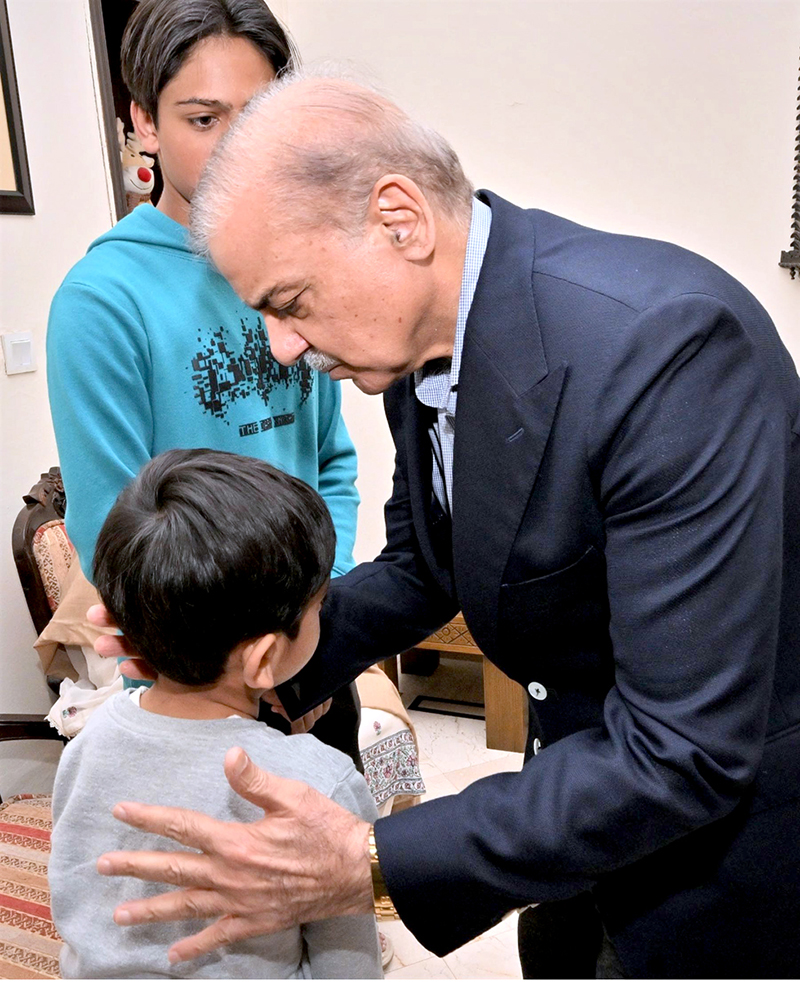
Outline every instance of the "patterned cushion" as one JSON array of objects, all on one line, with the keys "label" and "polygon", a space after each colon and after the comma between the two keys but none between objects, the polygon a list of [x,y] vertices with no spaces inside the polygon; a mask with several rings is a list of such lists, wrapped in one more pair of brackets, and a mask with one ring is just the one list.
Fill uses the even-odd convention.
[{"label": "patterned cushion", "polygon": [[60,979],[59,956],[62,942],[52,922],[47,871],[50,852],[51,816],[52,797],[48,795],[16,795],[0,805],[0,979]]},{"label": "patterned cushion", "polygon": [[56,610],[62,598],[62,584],[76,553],[66,533],[63,520],[58,519],[41,525],[34,535],[32,545],[33,551],[40,573],[49,605],[52,611]]},{"label": "patterned cushion", "polygon": [[[359,731],[360,752],[367,784],[382,817],[393,811],[397,811],[416,803],[426,790],[420,771],[418,751],[414,736],[397,718],[389,714],[367,708],[362,710],[362,726]],[[365,719],[377,740],[366,747],[361,745]]]}]

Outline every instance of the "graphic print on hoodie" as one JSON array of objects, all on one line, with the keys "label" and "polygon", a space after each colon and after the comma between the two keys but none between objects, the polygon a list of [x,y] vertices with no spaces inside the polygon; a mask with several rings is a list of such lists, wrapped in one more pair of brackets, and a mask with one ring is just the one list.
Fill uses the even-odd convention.
[{"label": "graphic print on hoodie", "polygon": [[[203,347],[192,359],[194,391],[204,409],[230,424],[227,411],[229,404],[256,391],[268,407],[272,391],[280,385],[288,389],[299,387],[302,406],[313,389],[313,373],[302,361],[290,367],[283,366],[272,357],[267,333],[262,319],[257,314],[255,320],[242,318],[240,324],[242,343],[239,354],[230,340],[235,331],[223,324],[209,336],[196,338]],[[265,420],[240,425],[240,436],[250,435],[252,427],[258,425],[267,429],[273,425],[287,425],[296,421],[292,413]]]}]

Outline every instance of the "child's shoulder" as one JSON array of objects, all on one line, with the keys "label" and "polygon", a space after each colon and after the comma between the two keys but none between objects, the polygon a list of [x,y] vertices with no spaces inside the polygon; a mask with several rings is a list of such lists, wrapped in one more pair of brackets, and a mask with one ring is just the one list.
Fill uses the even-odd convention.
[{"label": "child's shoulder", "polygon": [[375,806],[363,775],[359,773],[350,757],[340,751],[325,744],[311,734],[285,736],[269,730],[269,745],[263,748],[266,754],[260,753],[261,748],[244,747],[259,766],[280,776],[302,781],[353,812],[370,821],[374,821]]},{"label": "child's shoulder", "polygon": [[311,733],[286,736],[283,744],[302,760],[310,761],[321,768],[326,768],[332,779],[335,775],[337,779],[355,769],[353,762],[350,757],[341,751],[326,744]]},{"label": "child's shoulder", "polygon": [[56,787],[67,785],[87,766],[92,767],[115,756],[121,745],[126,739],[124,729],[120,725],[117,710],[121,700],[129,699],[128,693],[124,691],[115,693],[93,710],[82,729],[65,745],[59,761]]},{"label": "child's shoulder", "polygon": [[283,735],[274,730],[254,731],[254,735],[265,737],[264,752],[274,759],[273,766],[280,769],[284,776],[300,779],[328,795],[335,789],[336,785],[356,771],[352,760],[345,754],[327,745],[311,734]]}]

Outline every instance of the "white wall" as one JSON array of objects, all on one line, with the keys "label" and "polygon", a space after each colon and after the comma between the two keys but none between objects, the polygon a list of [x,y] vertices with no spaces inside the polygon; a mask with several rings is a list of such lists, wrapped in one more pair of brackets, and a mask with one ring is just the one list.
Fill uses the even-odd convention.
[{"label": "white wall", "polygon": [[[289,24],[306,58],[337,57],[366,65],[400,103],[443,131],[458,150],[472,179],[524,205],[542,207],[598,227],[671,239],[709,256],[746,283],[770,310],[795,358],[800,362],[800,284],[776,266],[779,253],[789,245],[795,96],[800,38],[800,0],[662,0],[557,0],[276,0],[276,13]],[[85,0],[7,0],[37,215],[0,217],[0,331],[33,330],[39,371],[0,379],[0,571],[0,712],[44,710],[47,702],[32,645],[34,636],[7,544],[22,494],[56,459],[45,386],[44,341],[48,304],[64,273],[111,220],[85,19]],[[346,416],[360,453],[362,510],[356,556],[369,559],[382,543],[382,504],[389,493],[393,453],[379,401],[345,385]],[[40,751],[9,744],[0,747],[0,793],[9,794],[10,759],[22,761]]]},{"label": "white wall", "polygon": [[[8,10],[36,214],[32,216],[0,215],[0,332],[31,330],[39,369],[33,373],[7,376],[0,367],[0,712],[47,712],[49,702],[33,645],[35,636],[10,553],[11,524],[22,505],[21,497],[57,459],[47,400],[44,345],[49,302],[67,270],[84,252],[89,241],[112,224],[92,79],[84,0],[8,0]],[[0,745],[0,792],[5,796],[26,786],[28,760],[52,757],[57,745],[10,743]],[[76,343],[80,343],[80,325],[76,324]],[[10,780],[10,774],[18,775],[22,785]]]},{"label": "white wall", "polygon": [[[287,22],[306,60],[334,57],[368,67],[379,84],[404,107],[442,131],[457,149],[474,184],[491,188],[523,206],[545,208],[591,226],[672,240],[708,256],[744,282],[766,305],[795,358],[800,364],[800,282],[776,266],[781,250],[789,247],[795,104],[800,43],[800,3],[795,0],[663,0],[379,0],[284,0]],[[346,382],[346,415],[360,452],[363,498],[357,554],[366,559],[382,544],[380,504],[388,494],[392,455],[379,400],[365,398]]]}]

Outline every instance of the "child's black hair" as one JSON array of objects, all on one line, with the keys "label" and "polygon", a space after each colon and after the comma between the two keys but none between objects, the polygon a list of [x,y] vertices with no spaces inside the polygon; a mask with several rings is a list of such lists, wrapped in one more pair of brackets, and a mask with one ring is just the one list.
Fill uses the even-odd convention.
[{"label": "child's black hair", "polygon": [[100,532],[94,556],[94,577],[100,596],[134,650],[162,675],[185,685],[211,685],[219,679],[232,650],[241,643],[273,632],[295,637],[305,608],[328,580],[334,559],[335,534],[330,515],[320,495],[306,484],[260,460],[220,451],[196,449],[167,451],[152,459],[120,494]]},{"label": "child's black hair", "polygon": [[276,74],[297,63],[297,54],[289,37],[263,0],[142,0],[128,21],[123,37],[121,51],[122,76],[133,100],[157,122],[158,99],[162,90],[178,73],[187,57],[198,42],[210,37],[242,37],[252,42],[268,60]]}]

